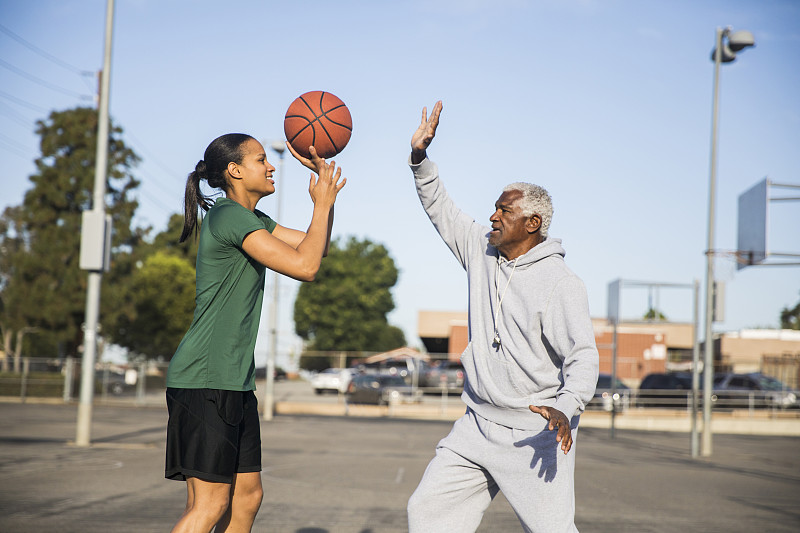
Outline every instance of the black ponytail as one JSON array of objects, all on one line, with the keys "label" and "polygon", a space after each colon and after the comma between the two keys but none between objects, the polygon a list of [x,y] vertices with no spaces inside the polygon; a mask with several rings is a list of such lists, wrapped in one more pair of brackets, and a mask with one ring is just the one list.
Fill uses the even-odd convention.
[{"label": "black ponytail", "polygon": [[194,171],[188,175],[185,192],[184,207],[184,225],[179,242],[184,242],[192,232],[196,235],[198,226],[197,221],[198,207],[204,211],[208,211],[213,204],[209,197],[205,196],[200,187],[200,180],[206,180],[210,187],[221,189],[227,193],[229,188],[227,176],[227,167],[230,162],[241,164],[243,155],[242,150],[242,145],[253,137],[246,134],[235,133],[223,135],[214,140],[205,150],[204,159],[198,162]]}]

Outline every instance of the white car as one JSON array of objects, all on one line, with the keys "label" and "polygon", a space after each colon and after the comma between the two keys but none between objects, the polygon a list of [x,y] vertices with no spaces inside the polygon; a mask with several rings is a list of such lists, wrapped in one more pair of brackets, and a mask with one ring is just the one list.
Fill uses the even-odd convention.
[{"label": "white car", "polygon": [[349,369],[329,368],[314,375],[311,380],[311,384],[316,394],[321,394],[324,392],[345,393],[346,392],[352,378],[352,373]]}]

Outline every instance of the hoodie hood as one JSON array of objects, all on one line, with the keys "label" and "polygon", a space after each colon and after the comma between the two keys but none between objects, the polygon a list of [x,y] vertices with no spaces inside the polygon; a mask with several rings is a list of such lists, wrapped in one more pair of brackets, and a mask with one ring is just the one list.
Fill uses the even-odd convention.
[{"label": "hoodie hood", "polygon": [[563,259],[566,253],[562,245],[561,239],[553,238],[549,237],[537,245],[524,254],[512,260],[505,259],[494,246],[487,244],[487,253],[496,256],[501,264],[505,262],[513,263],[516,262],[516,268],[521,269],[529,268],[532,265],[546,258],[553,256],[559,256]]}]

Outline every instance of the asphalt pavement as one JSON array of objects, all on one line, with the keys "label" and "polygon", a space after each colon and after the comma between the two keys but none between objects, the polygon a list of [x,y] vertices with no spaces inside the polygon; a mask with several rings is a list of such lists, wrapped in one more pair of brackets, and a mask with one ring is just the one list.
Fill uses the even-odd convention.
[{"label": "asphalt pavement", "polygon": [[[607,428],[581,427],[576,446],[576,523],[581,532],[615,533],[620,532],[797,532],[800,528],[800,438],[792,436],[715,435],[712,457],[691,459],[687,433],[617,429],[613,440]],[[185,505],[185,483],[163,479],[166,410],[162,406],[96,405],[93,410],[91,447],[74,447],[77,405],[4,403],[0,405],[0,526],[3,533],[52,532],[168,532]],[[435,443],[449,432],[452,421],[278,414],[270,421],[262,421],[264,502],[255,524],[255,532],[300,533],[390,533],[406,531],[406,504],[434,451]],[[522,530],[509,504],[499,495],[487,511],[479,531],[485,533],[517,532]]]}]

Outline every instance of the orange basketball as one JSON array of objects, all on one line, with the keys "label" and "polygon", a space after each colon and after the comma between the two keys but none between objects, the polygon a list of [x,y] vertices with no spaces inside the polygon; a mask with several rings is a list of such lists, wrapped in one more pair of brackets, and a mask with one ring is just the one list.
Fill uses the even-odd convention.
[{"label": "orange basketball", "polygon": [[350,113],[346,105],[337,97],[329,92],[319,91],[311,91],[301,95],[291,103],[286,113],[284,123],[284,131],[287,140],[297,152],[305,157],[310,157],[309,146],[313,145],[318,155],[323,158],[330,158],[343,150],[351,137],[352,129],[352,121]]}]

